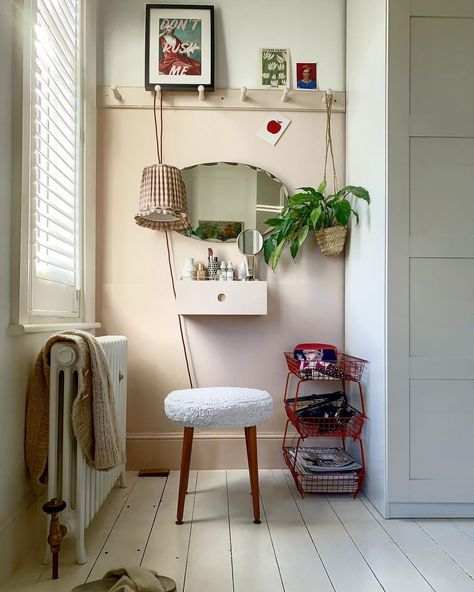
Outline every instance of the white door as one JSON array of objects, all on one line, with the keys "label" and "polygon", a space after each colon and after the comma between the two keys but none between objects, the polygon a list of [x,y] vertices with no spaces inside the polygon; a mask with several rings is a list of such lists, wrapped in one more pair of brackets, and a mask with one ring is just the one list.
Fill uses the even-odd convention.
[{"label": "white door", "polygon": [[395,69],[389,74],[389,212],[388,345],[389,359],[388,428],[388,486],[390,515],[474,515],[474,0],[397,0],[389,26],[390,36],[398,36],[389,47],[389,66]]}]

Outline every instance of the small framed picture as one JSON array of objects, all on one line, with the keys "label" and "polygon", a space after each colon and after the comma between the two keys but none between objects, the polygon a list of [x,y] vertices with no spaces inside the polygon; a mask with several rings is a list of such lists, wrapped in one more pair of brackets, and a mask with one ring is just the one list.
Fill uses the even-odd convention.
[{"label": "small framed picture", "polygon": [[157,83],[163,88],[178,90],[193,90],[202,85],[208,90],[214,90],[214,7],[209,5],[146,4],[145,45],[145,88],[152,91]]},{"label": "small framed picture", "polygon": [[313,90],[317,90],[318,86],[317,79],[317,63],[307,62],[303,63],[296,63],[296,72],[297,88],[300,89]]},{"label": "small framed picture", "polygon": [[244,227],[244,223],[239,221],[219,221],[199,220],[199,225],[195,232],[196,235],[205,240],[213,239],[221,241],[236,240],[238,235],[241,233]]},{"label": "small framed picture", "polygon": [[273,48],[262,48],[260,51],[260,82],[262,87],[267,88],[280,88],[289,86],[289,49]]}]

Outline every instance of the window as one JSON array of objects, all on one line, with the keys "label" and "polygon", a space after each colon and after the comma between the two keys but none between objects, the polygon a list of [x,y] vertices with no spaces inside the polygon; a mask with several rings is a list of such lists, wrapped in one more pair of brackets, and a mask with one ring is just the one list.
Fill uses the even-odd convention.
[{"label": "window", "polygon": [[31,314],[36,315],[79,317],[81,256],[80,242],[81,234],[80,205],[82,201],[81,173],[82,165],[81,132],[81,93],[80,0],[37,0],[33,15],[30,90],[31,113],[30,117],[31,183]]},{"label": "window", "polygon": [[[24,72],[22,84],[23,105],[22,120],[22,201],[18,323],[24,326],[33,323],[86,323],[93,318],[94,209],[95,165],[95,83],[95,0],[24,0],[25,32],[23,43],[23,62]],[[83,297],[88,290],[90,298]],[[86,61],[88,66],[87,76],[85,70]]]}]

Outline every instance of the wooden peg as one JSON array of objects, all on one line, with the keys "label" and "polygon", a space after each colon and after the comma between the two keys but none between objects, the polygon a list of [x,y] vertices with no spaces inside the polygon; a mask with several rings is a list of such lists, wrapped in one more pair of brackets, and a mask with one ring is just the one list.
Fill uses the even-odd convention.
[{"label": "wooden peg", "polygon": [[115,99],[119,102],[123,102],[123,98],[121,94],[116,85],[112,85],[111,88],[112,91]]}]

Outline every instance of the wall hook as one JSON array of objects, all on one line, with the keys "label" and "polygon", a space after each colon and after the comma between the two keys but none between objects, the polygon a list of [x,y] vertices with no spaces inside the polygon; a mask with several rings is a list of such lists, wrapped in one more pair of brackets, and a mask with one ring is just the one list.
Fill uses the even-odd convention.
[{"label": "wall hook", "polygon": [[160,85],[158,84],[154,86],[154,90],[157,94],[158,98],[159,97],[161,93],[161,89],[162,90]]},{"label": "wall hook", "polygon": [[205,99],[205,89],[203,85],[199,85],[197,91],[198,89],[199,99],[199,100],[204,101]]},{"label": "wall hook", "polygon": [[322,103],[325,104],[326,102],[326,97],[333,97],[333,103],[337,102],[336,101],[336,97],[335,99],[333,95],[333,90],[329,88],[329,89],[326,90],[322,98]]},{"label": "wall hook", "polygon": [[289,93],[289,87],[284,87],[283,92],[281,99],[282,102],[287,102]]},{"label": "wall hook", "polygon": [[113,93],[115,99],[119,102],[123,102],[123,98],[121,94],[116,85],[113,85],[110,87]]},{"label": "wall hook", "polygon": [[243,86],[242,86],[240,90],[241,90],[240,99],[241,102],[245,102],[246,101],[248,97],[247,96],[247,87]]}]

